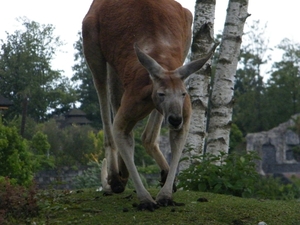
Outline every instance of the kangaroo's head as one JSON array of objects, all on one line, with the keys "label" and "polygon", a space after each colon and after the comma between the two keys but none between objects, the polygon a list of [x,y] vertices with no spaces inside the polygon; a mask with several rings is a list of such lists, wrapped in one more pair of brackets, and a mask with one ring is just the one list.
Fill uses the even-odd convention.
[{"label": "kangaroo's head", "polygon": [[140,62],[147,70],[153,83],[152,95],[152,99],[154,103],[155,107],[160,113],[164,115],[165,120],[169,126],[170,129],[178,130],[181,129],[183,122],[183,108],[188,97],[189,98],[184,82],[184,80],[190,75],[202,68],[202,67],[211,56],[213,54],[216,44],[213,48],[205,57],[191,62],[172,71],[165,70],[162,66],[157,63],[154,59],[145,53],[135,44],[134,47],[138,58]]}]

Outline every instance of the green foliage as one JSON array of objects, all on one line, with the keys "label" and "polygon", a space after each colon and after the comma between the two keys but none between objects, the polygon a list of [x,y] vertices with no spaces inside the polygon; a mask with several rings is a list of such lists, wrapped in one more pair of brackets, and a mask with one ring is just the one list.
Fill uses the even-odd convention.
[{"label": "green foliage", "polygon": [[52,168],[54,167],[54,157],[52,156],[50,156],[49,149],[50,149],[50,145],[48,141],[47,140],[47,135],[44,134],[40,131],[38,131],[33,137],[31,141],[29,141],[29,145],[32,152],[34,156],[33,155],[33,160],[37,161],[36,162],[36,166],[35,171]]},{"label": "green foliage", "polygon": [[17,220],[26,219],[37,216],[39,212],[39,208],[37,204],[37,200],[36,196],[37,192],[36,187],[32,185],[30,187],[26,188],[22,186],[16,185],[7,178],[2,178],[0,181],[0,224],[4,225],[7,224],[20,224],[16,222],[14,223],[11,222]]},{"label": "green foliage", "polygon": [[229,148],[230,152],[234,150],[236,150],[234,149],[244,141],[243,134],[236,124],[232,124],[231,126],[230,135],[230,144]]},{"label": "green foliage", "polygon": [[62,155],[59,156],[61,157],[56,157],[56,161],[63,160],[58,164],[63,165],[71,166],[77,164],[86,165],[89,161],[86,155],[94,152],[95,151],[94,144],[94,140],[90,138],[89,134],[92,130],[93,129],[89,126],[81,126],[73,125],[63,129],[62,133],[62,137],[64,140],[62,148]]},{"label": "green foliage", "polygon": [[300,53],[300,43],[295,43],[285,38],[278,47],[280,50],[284,51],[281,61],[274,63],[272,69],[270,77],[268,81],[268,87],[266,95],[269,101],[270,107],[270,115],[277,115],[272,117],[272,124],[276,125],[289,119],[293,115],[299,112],[300,108],[298,103],[300,99],[300,77],[299,73]]},{"label": "green foliage", "polygon": [[226,155],[228,154],[222,152],[217,156],[211,154],[207,154],[195,157],[198,162],[191,165],[188,169],[181,172],[178,178],[180,182],[179,185],[179,189],[181,186],[184,190],[205,191],[224,194],[229,194],[237,196],[251,196],[254,190],[253,184],[255,183],[259,176],[255,168],[255,164],[253,160],[258,158],[255,154],[251,153],[241,156],[234,154]]},{"label": "green foliage", "polygon": [[235,92],[235,100],[236,104],[234,106],[233,120],[238,126],[244,134],[248,132],[253,132],[265,130],[268,125],[266,119],[263,115],[265,115],[267,108],[266,102],[264,98],[264,93],[266,88],[263,79],[263,74],[261,74],[261,67],[266,64],[268,59],[265,55],[268,49],[268,40],[264,36],[266,32],[266,26],[261,27],[259,21],[254,21],[248,29],[247,35],[244,36],[246,45],[242,45],[240,57],[239,67],[236,73]]},{"label": "green foliage", "polygon": [[104,134],[103,130],[102,130],[97,133],[91,132],[89,132],[88,137],[92,140],[94,147],[94,151],[90,153],[85,154],[86,158],[90,160],[87,164],[89,168],[85,171],[84,171],[82,175],[78,176],[74,179],[74,184],[76,188],[100,187],[101,183],[101,170],[102,164],[100,160],[104,158]]},{"label": "green foliage", "polygon": [[292,183],[286,184],[281,183],[279,179],[278,178],[268,177],[261,177],[254,186],[255,186],[255,197],[258,198],[277,200],[287,200],[298,199],[300,196],[300,179],[296,178],[292,178]]},{"label": "green foliage", "polygon": [[271,58],[265,55],[268,49],[268,41],[264,36],[266,32],[266,27],[260,27],[259,21],[255,21],[245,36],[246,40],[242,42],[248,45],[243,45],[241,50],[239,70],[237,70],[235,88],[235,103],[234,107],[233,120],[238,126],[244,134],[251,132],[257,132],[267,130],[272,128],[283,122],[287,121],[291,116],[299,112],[300,108],[298,103],[300,99],[300,78],[299,74],[300,52],[300,44],[287,39],[282,40],[276,48],[283,52],[281,61],[273,63],[272,67],[269,72],[269,79],[265,82],[263,78],[265,74],[262,73],[261,67]]},{"label": "green foliage", "polygon": [[138,169],[139,173],[148,174],[158,174],[160,173],[160,169],[157,164],[152,164],[154,165],[150,165],[143,167],[138,167]]},{"label": "green foliage", "polygon": [[99,129],[102,125],[100,113],[100,108],[98,98],[92,77],[92,74],[86,62],[83,54],[83,50],[82,37],[81,33],[78,33],[78,41],[74,45],[75,50],[76,52],[74,56],[74,60],[75,64],[72,68],[74,72],[74,74],[71,80],[75,83],[75,88],[77,97],[77,101],[81,103],[80,108],[82,110],[86,113],[88,119],[93,122],[92,126]]},{"label": "green foliage", "polygon": [[101,178],[100,180],[101,174],[101,168],[102,164],[98,162],[92,161],[88,163],[89,168],[83,172],[83,174],[73,179],[74,185],[74,187],[78,189],[85,188],[93,188],[100,187],[101,185]]},{"label": "green foliage", "polygon": [[153,158],[148,154],[147,153],[143,147],[141,137],[147,122],[147,118],[146,118],[143,120],[139,121],[134,130],[135,147],[134,160],[136,165],[140,167],[147,167],[150,165],[156,164]]},{"label": "green foliage", "polygon": [[97,133],[93,132],[90,131],[88,134],[89,140],[90,138],[93,142],[94,150],[92,153],[85,155],[92,161],[94,161],[98,163],[100,159],[103,159],[104,157],[105,150],[104,149],[104,132],[105,131],[101,130]]},{"label": "green foliage", "polygon": [[178,178],[180,182],[178,187],[187,190],[211,192],[215,193],[226,194],[243,197],[253,197],[273,199],[291,199],[300,197],[300,186],[293,184],[281,184],[278,179],[261,177],[256,170],[255,160],[259,159],[256,153],[251,152],[241,155],[235,154],[233,153],[228,155],[224,153],[221,153],[217,156],[211,154],[207,154],[195,157],[198,162],[193,164],[187,169],[181,172]]},{"label": "green foliage", "polygon": [[[50,146],[47,135],[42,132],[42,131],[37,129],[42,125],[38,125],[34,120],[29,117],[28,116],[27,120],[25,132],[24,137],[26,139],[29,150],[32,154],[31,155],[32,161],[34,162],[33,171],[35,171],[52,168],[54,167],[54,157],[50,155],[49,151],[51,146]],[[6,123],[10,127],[17,127],[17,130],[20,130],[20,118],[16,118]]]},{"label": "green foliage", "polygon": [[300,135],[300,116],[296,116],[298,117],[292,118],[292,119],[294,123],[294,126],[290,127],[289,129],[290,129],[296,133],[296,134]]},{"label": "green foliage", "polygon": [[36,154],[40,155],[45,154],[45,156],[48,152],[50,148],[50,145],[47,140],[47,135],[43,134],[42,132],[38,131],[33,137],[31,141],[31,145],[32,151]]},{"label": "green foliage", "polygon": [[47,140],[50,145],[50,149],[49,150],[50,156],[53,156],[55,160],[55,165],[56,167],[60,165],[59,162],[63,159],[61,159],[57,161],[56,159],[61,157],[60,156],[63,154],[63,141],[64,143],[63,134],[63,130],[61,130],[58,126],[58,125],[54,119],[52,119],[42,124],[39,124],[36,129],[37,131],[41,131],[43,133],[47,136]]},{"label": "green foliage", "polygon": [[[149,185],[145,176],[141,173],[139,173],[139,175],[141,179],[142,183],[147,190],[149,187]],[[127,183],[126,188],[131,189],[135,189],[135,187],[132,179],[130,178],[129,178]]]},{"label": "green foliage", "polygon": [[[36,130],[37,122],[29,116],[28,116],[26,120],[25,129],[24,133],[23,133],[22,137],[28,140],[31,140],[33,136],[36,132]],[[19,116],[14,116],[14,118],[5,121],[5,125],[9,126],[10,127],[16,127],[18,131],[21,131],[21,125],[22,117],[18,115]]]},{"label": "green foliage", "polygon": [[[35,164],[31,167],[35,171],[64,166],[71,166],[86,165],[90,160],[97,161],[104,158],[104,151],[103,147],[104,143],[104,136],[103,131],[96,132],[91,126],[82,126],[74,125],[61,129],[55,119],[52,119],[46,122],[38,124],[31,120],[31,122],[27,123],[28,127],[26,134],[27,138],[26,143],[31,155],[31,159]],[[8,125],[13,128],[15,124],[19,125],[19,120],[17,119],[9,122]]]},{"label": "green foliage", "polygon": [[16,128],[6,127],[0,124],[0,163],[1,161],[0,168],[0,176],[7,177],[21,185],[28,185],[32,182],[33,176],[33,171],[35,167],[35,163],[32,159],[32,155],[29,150],[27,142],[18,134]]},{"label": "green foliage", "polygon": [[50,145],[49,156],[54,158],[55,167],[68,166],[85,165],[91,160],[96,161],[104,157],[103,144],[104,139],[103,135],[103,131],[96,133],[94,129],[88,125],[82,126],[74,125],[67,127],[63,129],[59,128],[55,120],[49,120],[49,121],[39,125],[37,130],[45,134]]},{"label": "green foliage", "polygon": [[292,149],[294,159],[298,162],[300,162],[300,146],[293,146]]},{"label": "green foliage", "polygon": [[57,50],[62,44],[59,38],[54,36],[54,29],[53,25],[43,25],[25,18],[20,18],[19,21],[23,27],[11,34],[7,33],[6,40],[0,40],[0,75],[1,79],[0,86],[1,94],[12,101],[13,104],[6,113],[8,118],[12,119],[16,116],[22,115],[24,123],[28,115],[36,121],[45,121],[48,117],[49,111],[60,111],[60,109],[68,110],[75,100],[69,80],[61,75],[62,71],[54,70],[51,67],[51,62]]}]

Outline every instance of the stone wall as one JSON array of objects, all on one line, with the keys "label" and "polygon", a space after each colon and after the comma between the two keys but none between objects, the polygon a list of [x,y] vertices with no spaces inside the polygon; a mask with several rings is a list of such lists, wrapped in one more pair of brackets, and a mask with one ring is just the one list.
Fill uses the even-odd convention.
[{"label": "stone wall", "polygon": [[[39,189],[49,189],[70,190],[74,190],[75,188],[73,181],[75,177],[82,175],[84,172],[88,167],[82,167],[79,169],[73,169],[69,167],[64,167],[64,168],[52,170],[41,171],[35,175],[35,181]],[[160,176],[159,174],[142,174],[142,177],[146,179],[148,185],[154,187],[152,186],[156,186],[159,184]],[[101,186],[100,175],[99,173],[99,187]]]},{"label": "stone wall", "polygon": [[300,115],[298,114],[293,116],[290,120],[268,131],[257,133],[251,133],[246,136],[247,146],[247,151],[257,151],[261,159],[258,163],[258,169],[261,175],[270,174],[283,174],[287,176],[294,174],[300,176],[300,163],[298,159],[292,150],[295,146],[296,147],[300,146],[300,142],[299,135],[292,131],[291,127],[295,126],[294,119]]},{"label": "stone wall", "polygon": [[[39,189],[46,189],[50,188],[55,189],[66,189],[70,190],[74,189],[73,181],[75,177],[83,174],[88,167],[86,166],[78,169],[73,169],[69,167],[64,167],[59,169],[43,171],[38,172],[35,176],[35,180],[37,184]],[[161,136],[159,142],[160,148],[163,154],[166,158],[169,163],[171,159],[170,144],[167,136]],[[148,184],[152,186],[156,186],[160,178],[160,174],[142,174],[146,179]],[[99,187],[100,185],[100,173],[99,175]]]},{"label": "stone wall", "polygon": [[63,168],[52,170],[41,171],[36,174],[34,178],[34,179],[37,184],[38,188],[43,189],[67,189],[69,190],[74,189],[73,179],[77,176],[79,176],[83,174],[83,172],[89,167],[82,167],[78,169],[73,169],[69,167],[63,167]]}]

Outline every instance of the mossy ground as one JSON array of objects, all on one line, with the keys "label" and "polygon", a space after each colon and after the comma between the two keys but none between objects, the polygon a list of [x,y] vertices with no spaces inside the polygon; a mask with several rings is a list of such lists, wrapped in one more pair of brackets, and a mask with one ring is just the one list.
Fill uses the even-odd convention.
[{"label": "mossy ground", "polygon": [[[133,190],[127,190],[123,193],[109,196],[104,196],[102,192],[96,192],[95,189],[84,189],[70,192],[68,191],[43,191],[38,196],[41,209],[39,217],[27,219],[26,221],[19,221],[15,224],[44,224],[48,225],[57,224],[79,224],[83,225],[116,224],[147,224],[151,225],[160,224],[174,224],[178,225],[182,224],[229,225],[227,224],[238,225],[255,225],[262,220],[269,225],[300,225],[300,201],[277,201],[240,198],[226,195],[198,192],[179,191],[174,194],[174,201],[186,204],[183,206],[165,207],[161,207],[153,212],[145,211],[138,211],[132,204],[139,203]],[[154,197],[157,194],[158,190],[149,190]],[[202,197],[202,201],[197,200]]]}]

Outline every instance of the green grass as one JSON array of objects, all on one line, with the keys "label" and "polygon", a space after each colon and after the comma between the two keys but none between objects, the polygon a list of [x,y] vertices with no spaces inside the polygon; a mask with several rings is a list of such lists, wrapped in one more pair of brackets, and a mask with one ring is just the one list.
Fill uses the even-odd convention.
[{"label": "green grass", "polygon": [[[179,191],[174,194],[174,200],[179,203],[185,203],[185,206],[165,207],[161,207],[153,212],[145,211],[137,211],[133,204],[138,202],[136,195],[132,190],[127,190],[123,193],[110,196],[103,196],[103,192],[97,192],[93,189],[85,189],[70,193],[66,191],[45,191],[39,194],[38,196],[41,209],[39,217],[27,219],[27,223],[20,221],[13,223],[14,224],[43,224],[47,225],[58,224],[66,225],[69,224],[94,225],[105,224],[120,224],[124,225],[135,224],[143,224],[148,225],[162,224],[166,225],[173,224],[179,225],[184,224],[226,225],[230,224],[235,225],[255,225],[262,220],[269,225],[300,225],[300,201],[283,201],[248,199],[210,193],[198,192]],[[159,190],[150,190],[151,194],[155,196]],[[200,198],[204,198],[209,201],[203,202],[196,201]]]}]

